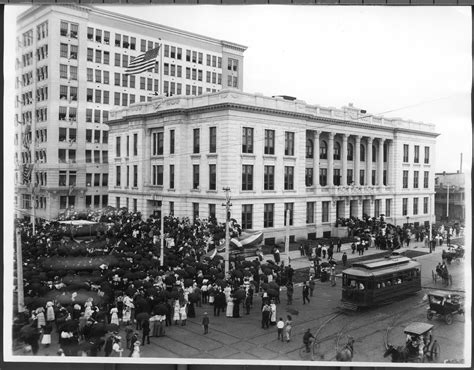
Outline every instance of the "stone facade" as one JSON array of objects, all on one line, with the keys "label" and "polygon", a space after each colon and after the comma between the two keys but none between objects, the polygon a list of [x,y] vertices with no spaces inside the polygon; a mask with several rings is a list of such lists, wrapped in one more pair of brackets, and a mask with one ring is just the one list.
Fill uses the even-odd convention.
[{"label": "stone facade", "polygon": [[[29,215],[34,204],[36,217],[50,219],[69,208],[80,210],[103,207],[108,204],[108,115],[113,106],[127,106],[132,103],[149,101],[154,95],[197,95],[220,90],[225,87],[239,90],[243,89],[243,53],[247,47],[230,42],[219,40],[87,6],[67,5],[63,6],[33,6],[17,18],[17,37],[15,142],[16,146],[15,163],[16,205],[22,215]],[[157,66],[154,70],[131,77],[125,75],[125,69],[132,58],[161,44]],[[23,183],[24,166],[34,164],[32,184]],[[33,192],[37,202],[32,201]]]},{"label": "stone facade", "polygon": [[[396,224],[430,222],[434,213],[434,158],[436,135],[434,125],[368,115],[351,106],[338,109],[309,105],[301,101],[224,90],[220,92],[196,97],[155,98],[149,103],[140,103],[111,113],[109,151],[111,155],[109,166],[109,193],[111,206],[133,206],[147,216],[161,210],[182,217],[207,217],[214,212],[218,220],[225,220],[223,187],[230,187],[232,199],[231,216],[251,230],[263,230],[266,238],[282,239],[285,233],[285,210],[292,207],[290,233],[295,239],[334,234],[336,217],[385,215],[388,222]],[[123,145],[137,134],[137,148],[134,156],[124,156]],[[215,180],[208,174],[214,167],[216,174]],[[130,175],[138,180],[126,179],[128,166]],[[117,151],[117,139],[121,142],[121,151]]]}]

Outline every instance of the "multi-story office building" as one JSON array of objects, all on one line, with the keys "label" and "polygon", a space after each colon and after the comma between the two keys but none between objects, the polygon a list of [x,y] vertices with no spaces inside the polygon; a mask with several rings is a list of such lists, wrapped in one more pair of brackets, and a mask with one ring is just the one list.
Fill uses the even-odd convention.
[{"label": "multi-story office building", "polygon": [[149,103],[141,103],[111,112],[109,147],[109,204],[118,207],[125,206],[149,216],[161,210],[178,216],[225,219],[225,194],[223,187],[231,187],[232,204],[231,213],[244,229],[263,230],[266,238],[282,239],[285,232],[285,215],[289,209],[290,234],[295,238],[311,238],[331,235],[338,217],[383,215],[392,224],[414,223],[422,224],[434,221],[434,153],[437,134],[434,125],[363,114],[351,105],[338,109],[309,105],[302,101],[268,97],[224,90],[220,92],[196,97],[155,98]]},{"label": "multi-story office building", "polygon": [[[155,95],[199,95],[227,88],[239,90],[243,89],[243,58],[244,46],[89,7],[72,5],[68,6],[35,6],[21,14],[17,19],[16,68],[15,176],[17,191],[16,206],[28,211],[34,205],[36,217],[50,219],[69,208],[82,209],[103,207],[109,203],[108,192],[109,141],[107,120],[113,107],[148,101]],[[125,75],[125,69],[133,57],[160,46],[156,68],[137,75]],[[31,182],[25,181],[28,171],[33,168]],[[124,151],[134,143],[124,144]]]}]

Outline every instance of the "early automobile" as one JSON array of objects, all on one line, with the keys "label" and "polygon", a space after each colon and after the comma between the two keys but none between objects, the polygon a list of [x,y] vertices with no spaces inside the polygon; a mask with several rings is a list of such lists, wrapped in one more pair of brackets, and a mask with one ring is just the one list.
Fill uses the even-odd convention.
[{"label": "early automobile", "polygon": [[458,294],[448,291],[433,291],[428,293],[428,298],[429,306],[427,309],[427,320],[433,320],[434,316],[441,317],[450,326],[453,322],[455,314],[464,314],[464,310],[462,300],[462,296]]}]

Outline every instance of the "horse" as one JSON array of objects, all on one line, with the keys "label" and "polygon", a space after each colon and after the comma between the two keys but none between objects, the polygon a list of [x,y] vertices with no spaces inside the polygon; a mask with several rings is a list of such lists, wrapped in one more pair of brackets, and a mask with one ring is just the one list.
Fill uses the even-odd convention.
[{"label": "horse", "polygon": [[352,361],[354,350],[353,348],[354,340],[352,337],[349,337],[347,342],[341,350],[337,350],[336,356],[336,360],[342,362],[348,362]]},{"label": "horse", "polygon": [[397,363],[401,363],[408,362],[409,352],[407,347],[405,346],[398,346],[396,347],[388,342],[388,335],[391,328],[389,327],[388,326],[386,333],[386,338],[385,336],[384,341],[385,351],[383,357],[385,358],[389,356],[391,356],[391,362]]}]

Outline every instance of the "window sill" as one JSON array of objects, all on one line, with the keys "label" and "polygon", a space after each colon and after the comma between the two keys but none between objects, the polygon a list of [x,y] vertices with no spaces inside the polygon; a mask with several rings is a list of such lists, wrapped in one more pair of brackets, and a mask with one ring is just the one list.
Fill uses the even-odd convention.
[{"label": "window sill", "polygon": [[192,159],[199,159],[201,158],[201,154],[199,153],[192,153],[191,156]]},{"label": "window sill", "polygon": [[291,189],[290,191],[290,189],[286,190],[284,188],[283,193],[296,193],[296,190],[295,189]]},{"label": "window sill", "polygon": [[174,188],[168,188],[167,191],[174,192],[177,190]]},{"label": "window sill", "polygon": [[199,189],[192,188],[191,190],[190,188],[190,192],[200,193],[202,191]]},{"label": "window sill", "polygon": [[218,194],[217,193],[219,192],[216,190],[207,190],[206,193]]},{"label": "window sill", "polygon": [[265,161],[265,159],[269,159],[276,160],[277,158],[277,156],[273,154],[264,154],[263,157]]},{"label": "window sill", "polygon": [[270,193],[274,194],[278,192],[275,190],[263,190],[263,193]]},{"label": "window sill", "polygon": [[114,186],[114,189],[121,189],[121,186]]},{"label": "window sill", "polygon": [[209,158],[217,158],[218,154],[216,153],[208,153],[207,156]]},{"label": "window sill", "polygon": [[242,159],[256,159],[256,155],[251,153],[242,153],[241,156]]}]

